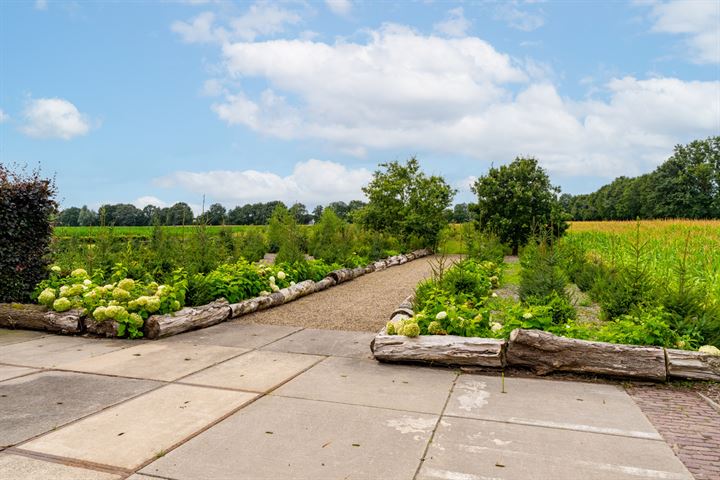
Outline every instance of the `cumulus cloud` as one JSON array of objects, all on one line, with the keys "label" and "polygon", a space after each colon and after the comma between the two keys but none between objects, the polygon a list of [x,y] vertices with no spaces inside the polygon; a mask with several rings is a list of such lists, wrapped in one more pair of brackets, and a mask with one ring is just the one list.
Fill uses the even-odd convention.
[{"label": "cumulus cloud", "polygon": [[334,13],[340,15],[345,15],[349,14],[352,8],[352,2],[349,0],[324,0],[329,9]]},{"label": "cumulus cloud", "polygon": [[720,63],[720,3],[713,1],[696,1],[690,2],[683,0],[675,0],[651,4],[651,17],[654,21],[652,32],[682,35],[687,46],[690,50],[694,62],[703,64],[714,63]]},{"label": "cumulus cloud", "polygon": [[433,27],[436,32],[452,37],[462,37],[466,35],[466,33],[470,26],[470,21],[465,18],[463,7],[458,7],[448,11],[447,18],[443,21],[436,23]]},{"label": "cumulus cloud", "polygon": [[269,3],[255,3],[242,15],[229,18],[226,26],[221,26],[215,14],[211,12],[203,12],[187,22],[176,21],[171,25],[171,29],[178,34],[186,43],[209,43],[216,42],[220,43],[238,40],[251,41],[258,37],[273,35],[283,32],[287,26],[297,24],[301,21],[301,17],[294,12]]},{"label": "cumulus cloud", "polygon": [[48,6],[47,0],[36,0],[34,4],[34,9],[42,11],[47,10]]},{"label": "cumulus cloud", "polygon": [[371,172],[364,168],[352,169],[338,163],[312,159],[305,162],[298,162],[290,175],[282,176],[272,172],[252,170],[235,171],[221,170],[201,172],[179,171],[155,180],[158,186],[168,188],[181,188],[200,195],[207,193],[212,195],[215,200],[232,204],[262,201],[281,200],[290,203],[298,201],[312,205],[338,200],[347,201],[364,197],[360,189],[371,179]]},{"label": "cumulus cloud", "polygon": [[10,118],[8,114],[6,114],[1,108],[0,110],[0,123],[2,123],[6,121]]},{"label": "cumulus cloud", "polygon": [[30,137],[45,138],[60,138],[66,140],[87,134],[90,129],[90,123],[86,115],[80,113],[74,104],[64,99],[56,98],[41,98],[29,101],[23,113],[24,123],[21,127],[21,131]]},{"label": "cumulus cloud", "polygon": [[665,159],[675,144],[716,133],[720,125],[720,81],[685,81],[673,78],[615,78],[603,85],[593,85],[602,99],[575,100],[561,96],[543,65],[531,60],[514,59],[477,37],[447,38],[423,35],[407,27],[387,25],[369,33],[366,43],[341,41],[331,43],[307,40],[275,40],[223,44],[222,51],[227,78],[240,83],[249,78],[267,83],[258,95],[235,89],[225,92],[211,107],[227,124],[240,125],[260,133],[284,139],[315,138],[335,145],[340,151],[364,153],[371,149],[412,149],[464,155],[487,162],[506,162],[518,155],[535,155],[554,173],[610,176],[643,172]]},{"label": "cumulus cloud", "polygon": [[141,196],[131,203],[134,205],[134,206],[141,209],[149,205],[150,205],[162,208],[170,206],[168,203],[154,196]]}]

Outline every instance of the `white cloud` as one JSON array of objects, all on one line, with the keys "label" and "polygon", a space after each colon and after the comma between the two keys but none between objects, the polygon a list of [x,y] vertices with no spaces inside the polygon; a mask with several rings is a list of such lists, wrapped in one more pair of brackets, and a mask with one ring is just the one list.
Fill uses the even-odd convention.
[{"label": "white cloud", "polygon": [[334,13],[338,15],[348,15],[352,8],[352,2],[349,0],[324,0],[329,9]]},{"label": "white cloud", "polygon": [[149,205],[158,207],[163,208],[170,206],[168,203],[154,196],[141,196],[131,203],[134,205],[134,206],[141,209]]},{"label": "white cloud", "polygon": [[495,10],[495,18],[504,22],[509,26],[516,29],[524,31],[532,31],[544,25],[545,21],[542,13],[534,12],[529,11],[520,7],[517,1],[506,3],[501,3]]},{"label": "white cloud", "polygon": [[74,137],[87,134],[91,128],[88,118],[79,112],[75,105],[66,100],[58,98],[41,98],[30,101],[23,112],[24,122],[21,128],[22,132],[31,137],[46,138],[59,138],[68,140]]},{"label": "white cloud", "polygon": [[36,0],[34,6],[35,10],[40,10],[42,11],[47,10],[48,6],[47,0]]},{"label": "white cloud", "polygon": [[363,198],[361,188],[371,179],[371,172],[363,168],[351,169],[338,163],[313,159],[297,163],[290,175],[284,177],[274,173],[251,170],[238,171],[176,172],[156,180],[157,185],[167,188],[179,187],[200,195],[211,194],[214,200],[231,204],[276,200],[280,200],[290,203],[298,201],[312,205],[338,200],[346,201]]},{"label": "white cloud", "polygon": [[176,21],[171,25],[171,29],[180,35],[183,40],[188,43],[209,43],[214,42],[221,43],[234,40],[251,41],[258,37],[273,35],[283,32],[287,25],[296,25],[303,19],[296,13],[269,3],[255,3],[242,15],[229,18],[226,26],[218,26],[216,15],[210,11],[201,13],[188,22]]},{"label": "white cloud", "polygon": [[0,110],[0,123],[2,123],[8,120],[9,120],[10,116],[7,114],[1,109]]},{"label": "white cloud", "polygon": [[369,33],[365,43],[282,40],[228,43],[222,47],[228,85],[249,79],[265,81],[267,87],[256,95],[230,87],[211,107],[223,121],[282,139],[318,139],[333,145],[340,151],[360,156],[373,149],[405,149],[454,154],[489,162],[504,163],[519,155],[536,155],[553,173],[613,176],[643,172],[666,158],[675,144],[716,133],[720,127],[720,81],[685,81],[673,78],[619,78],[589,86],[604,98],[576,100],[561,97],[552,81],[555,75],[545,66],[534,61],[513,59],[477,37],[451,38],[424,36],[404,26],[388,25]]},{"label": "white cloud", "polygon": [[651,4],[651,16],[654,21],[653,32],[683,35],[686,44],[689,48],[694,62],[703,64],[712,63],[720,63],[720,3],[716,1],[696,1],[674,0],[666,2]]},{"label": "white cloud", "polygon": [[452,37],[464,37],[471,24],[465,17],[463,9],[461,6],[448,11],[448,14],[446,20],[436,23],[433,27],[436,32]]}]

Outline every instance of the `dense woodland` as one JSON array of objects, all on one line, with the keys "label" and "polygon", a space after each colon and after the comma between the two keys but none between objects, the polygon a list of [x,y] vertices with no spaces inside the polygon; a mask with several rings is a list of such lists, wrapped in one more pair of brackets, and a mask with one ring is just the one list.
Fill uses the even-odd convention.
[{"label": "dense woodland", "polygon": [[[620,176],[594,193],[578,195],[562,194],[559,198],[562,207],[571,220],[623,220],[676,218],[705,219],[720,218],[720,136],[676,146],[673,155],[653,172],[636,177]],[[140,209],[131,204],[109,204],[101,206],[98,213],[84,206],[67,208],[58,215],[56,224],[63,226],[84,226],[105,225],[126,226],[207,224],[212,225],[266,225],[276,207],[284,204],[278,201],[237,206],[229,210],[219,203],[212,204],[205,213],[195,217],[189,205],[181,202],[165,208],[149,205]],[[341,219],[352,222],[353,214],[366,205],[363,201],[355,200],[348,202],[333,202],[326,206],[319,205],[310,212],[304,204],[296,203],[288,207],[298,224],[307,224],[317,222],[325,208],[332,208]],[[461,203],[446,211],[447,219],[453,223],[465,223],[474,219],[470,205]]]}]

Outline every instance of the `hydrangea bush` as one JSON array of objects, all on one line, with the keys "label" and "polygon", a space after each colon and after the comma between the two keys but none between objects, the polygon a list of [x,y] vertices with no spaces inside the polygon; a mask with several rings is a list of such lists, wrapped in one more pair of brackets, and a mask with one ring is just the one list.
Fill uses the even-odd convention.
[{"label": "hydrangea bush", "polygon": [[99,275],[92,277],[83,269],[76,269],[64,276],[59,267],[53,266],[49,277],[38,285],[37,302],[55,311],[60,312],[78,309],[98,322],[115,320],[118,324],[118,336],[127,336],[131,338],[141,337],[144,322],[150,315],[170,313],[181,309],[184,304],[187,284],[179,271],[175,285],[159,285],[155,282],[147,283],[129,278],[115,279],[121,275],[122,268],[119,268],[107,284]]}]

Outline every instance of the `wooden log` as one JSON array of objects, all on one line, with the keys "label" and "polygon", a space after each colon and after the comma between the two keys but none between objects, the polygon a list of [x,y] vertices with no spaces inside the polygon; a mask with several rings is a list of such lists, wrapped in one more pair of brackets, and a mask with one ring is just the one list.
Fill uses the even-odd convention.
[{"label": "wooden log", "polygon": [[329,273],[328,276],[336,280],[336,285],[353,279],[352,274],[352,270],[348,269],[339,269]]},{"label": "wooden log", "polygon": [[223,300],[218,300],[207,305],[196,307],[187,307],[171,314],[161,315],[153,315],[146,320],[144,330],[145,337],[149,339],[154,339],[161,338],[192,330],[206,327],[220,323],[228,319],[232,315],[232,310],[227,301]]},{"label": "wooden log", "polygon": [[278,293],[281,293],[283,296],[283,303],[287,303],[301,297],[305,296],[309,294],[314,293],[315,289],[315,282],[311,280],[306,280],[286,288],[281,289]]},{"label": "wooden log", "polygon": [[556,336],[550,333],[538,330],[515,329],[511,334],[507,352],[506,362],[509,367],[528,367],[541,375],[556,371],[597,374],[620,377],[637,378],[655,381],[666,381],[665,353],[663,348],[613,344],[611,343],[586,341]]},{"label": "wooden log", "polygon": [[365,272],[366,274],[373,273],[375,270],[375,265],[373,264],[371,264],[365,267]]},{"label": "wooden log", "polygon": [[353,269],[352,270],[353,278],[357,278],[360,276],[365,275],[366,272],[365,267],[357,267]]},{"label": "wooden log", "polygon": [[419,258],[430,255],[431,253],[429,249],[420,249],[413,252],[412,253],[416,256],[414,257]]},{"label": "wooden log", "polygon": [[321,291],[336,285],[337,283],[335,279],[331,277],[325,277],[325,278],[317,282],[315,282],[315,290],[316,292]]},{"label": "wooden log", "polygon": [[230,305],[231,311],[231,318],[235,318],[244,315],[263,310],[271,306],[272,300],[269,296],[261,296],[252,298]]},{"label": "wooden log", "polygon": [[386,266],[389,267],[399,265],[400,261],[399,256],[390,256],[386,261]]},{"label": "wooden log", "polygon": [[375,358],[383,362],[417,362],[452,366],[457,365],[496,368],[504,368],[504,354],[506,342],[502,340],[473,337],[464,337],[449,335],[430,335],[415,337],[409,337],[397,335],[387,335],[384,328],[371,342],[371,349]]},{"label": "wooden log", "polygon": [[399,254],[399,264],[404,264],[408,262],[408,259],[406,255],[401,254],[400,256]]},{"label": "wooden log", "polygon": [[411,261],[416,259],[417,258],[414,252],[410,252],[405,255],[408,261]]},{"label": "wooden log", "polygon": [[109,337],[118,337],[118,323],[114,320],[110,320],[98,321],[89,316],[82,319],[86,333],[89,333],[100,336]]},{"label": "wooden log", "polygon": [[375,271],[381,271],[387,268],[386,261],[384,260],[380,260],[375,262],[374,262],[373,266],[374,266]]},{"label": "wooden log", "polygon": [[10,304],[0,304],[0,327],[7,328],[16,328],[46,331],[65,334],[81,333],[82,329],[81,319],[83,315],[83,311],[79,309],[75,309],[61,313],[50,310],[46,307],[40,305],[12,303]]},{"label": "wooden log", "polygon": [[398,314],[405,314],[408,318],[414,316],[414,309],[413,311],[414,306],[413,301],[414,303],[414,295],[410,295],[404,300],[398,306],[393,312],[390,316],[391,320]]},{"label": "wooden log", "polygon": [[672,349],[666,349],[668,372],[669,376],[675,378],[682,378],[700,380],[707,380],[720,381],[720,356],[716,355],[711,355],[695,351],[691,351]]}]

